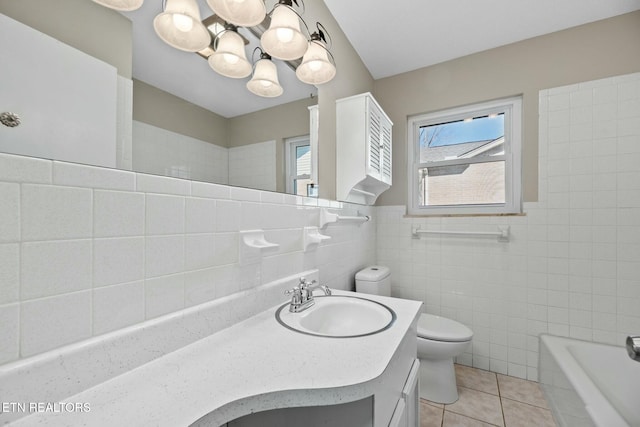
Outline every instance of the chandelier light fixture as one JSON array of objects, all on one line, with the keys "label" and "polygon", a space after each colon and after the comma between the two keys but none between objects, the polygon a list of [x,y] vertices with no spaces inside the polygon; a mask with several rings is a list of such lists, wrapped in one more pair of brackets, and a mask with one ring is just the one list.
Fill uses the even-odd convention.
[{"label": "chandelier light fixture", "polygon": [[[285,61],[295,72],[298,79],[304,83],[312,85],[320,85],[330,81],[336,76],[336,65],[330,50],[331,40],[321,23],[316,23],[316,30],[311,34],[302,16],[305,8],[303,0],[279,0],[268,14],[263,0],[206,0],[214,15],[202,22],[197,0],[163,0],[162,12],[155,17],[153,24],[156,33],[165,43],[180,50],[197,53],[206,59],[213,70],[224,76],[239,79],[253,75],[246,85],[247,89],[258,96],[267,97],[278,97],[284,92],[278,80],[277,69],[273,59]],[[246,59],[245,45],[249,42],[238,32],[238,27],[245,27],[260,40],[261,46],[253,50],[260,50],[260,58],[254,65]],[[121,11],[131,11],[140,7],[144,0],[92,0],[102,6]],[[300,14],[295,8],[302,9]]]},{"label": "chandelier light fixture", "polygon": [[142,6],[144,0],[93,0],[94,2],[106,7],[109,8],[120,11],[131,11],[136,10]]},{"label": "chandelier light fixture", "polygon": [[237,26],[250,27],[256,26],[262,22],[266,15],[266,9],[264,0],[206,0],[212,11],[222,19]]},{"label": "chandelier light fixture", "polygon": [[233,25],[227,24],[222,32],[218,34],[214,43],[214,53],[209,56],[208,62],[212,69],[224,76],[232,78],[243,78],[249,76],[252,70],[252,66],[247,59],[244,47],[244,41],[241,36],[237,33],[237,28]]},{"label": "chandelier light fixture", "polygon": [[301,18],[292,6],[295,1],[297,6],[297,0],[280,0],[275,6],[271,14],[271,23],[268,30],[264,32],[261,38],[261,42],[263,49],[273,57],[284,60],[291,60],[299,58],[303,56],[308,46],[308,40],[301,31],[300,24]]},{"label": "chandelier light fixture", "polygon": [[156,16],[153,22],[154,29],[158,36],[165,42],[173,47],[184,51],[195,52],[206,48],[211,42],[211,37],[209,32],[205,26],[201,22],[199,9],[196,0],[166,0],[163,12]]},{"label": "chandelier light fixture", "polygon": [[272,98],[279,96],[283,93],[283,89],[279,82],[278,78],[276,65],[272,61],[271,56],[257,47],[254,51],[254,55],[257,50],[261,51],[260,59],[256,63],[252,78],[246,85],[248,90],[259,96]]},{"label": "chandelier light fixture", "polygon": [[317,31],[312,34],[306,51],[303,57],[302,62],[296,69],[296,75],[300,81],[308,84],[315,85],[323,84],[333,79],[336,73],[335,63],[331,54],[326,47],[326,42],[325,35],[326,30],[320,23],[316,23]]}]

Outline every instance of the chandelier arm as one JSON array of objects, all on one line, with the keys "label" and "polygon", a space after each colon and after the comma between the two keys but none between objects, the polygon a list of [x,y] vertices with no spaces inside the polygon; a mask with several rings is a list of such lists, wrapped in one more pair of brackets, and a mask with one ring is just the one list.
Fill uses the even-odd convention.
[{"label": "chandelier arm", "polygon": [[252,53],[251,60],[252,65],[255,65],[255,55],[256,51],[260,50],[260,53],[261,57],[264,52],[260,46],[256,46],[253,51]]},{"label": "chandelier arm", "polygon": [[[332,39],[329,32],[328,31],[320,22],[316,22],[316,27],[318,30],[320,34],[319,33],[320,36],[326,44],[326,50],[329,51],[332,47]],[[325,35],[328,39],[328,42],[325,37]]]},{"label": "chandelier arm", "polygon": [[232,30],[230,30],[225,28],[221,31],[215,34],[215,36],[213,40],[213,49],[214,53],[217,52],[217,49],[219,41],[222,35],[227,32]]}]

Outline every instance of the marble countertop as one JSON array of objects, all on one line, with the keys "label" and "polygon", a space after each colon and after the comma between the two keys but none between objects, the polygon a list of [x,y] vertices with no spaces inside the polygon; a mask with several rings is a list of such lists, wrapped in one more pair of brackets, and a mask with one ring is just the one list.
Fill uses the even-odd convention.
[{"label": "marble countertop", "polygon": [[[68,398],[63,401],[90,404],[90,412],[33,413],[10,424],[17,426],[72,426],[79,425],[102,426],[127,425],[134,426],[188,426],[207,414],[207,422],[222,424],[243,415],[264,410],[289,407],[327,405],[354,401],[372,395],[377,381],[382,375],[400,343],[420,310],[421,302],[368,295],[366,297],[386,304],[396,312],[397,318],[392,327],[375,335],[345,339],[310,336],[292,331],[279,324],[275,318],[276,306],[234,325]],[[336,294],[364,296],[336,290]]]}]

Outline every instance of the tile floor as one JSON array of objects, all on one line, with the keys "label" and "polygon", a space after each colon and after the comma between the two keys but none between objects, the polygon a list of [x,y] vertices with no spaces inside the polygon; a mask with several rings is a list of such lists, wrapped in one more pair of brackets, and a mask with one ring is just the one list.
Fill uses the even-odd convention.
[{"label": "tile floor", "polygon": [[453,404],[443,405],[424,400],[420,401],[420,427],[485,427],[490,426],[513,427],[557,427],[538,383],[520,379],[460,365],[455,365],[459,396],[459,400]]}]

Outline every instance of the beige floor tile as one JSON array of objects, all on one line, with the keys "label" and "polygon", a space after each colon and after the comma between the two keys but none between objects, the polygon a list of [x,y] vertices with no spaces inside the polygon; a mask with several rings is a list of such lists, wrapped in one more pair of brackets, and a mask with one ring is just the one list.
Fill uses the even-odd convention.
[{"label": "beige floor tile", "polygon": [[444,408],[444,404],[433,402],[426,399],[420,398],[421,402],[427,403],[432,406],[435,406],[439,408]]},{"label": "beige floor tile", "polygon": [[424,400],[420,402],[420,427],[441,427],[442,423],[443,415],[443,408],[439,408],[431,405],[427,403]]},{"label": "beige floor tile", "polygon": [[492,427],[495,425],[491,424],[485,423],[481,421],[461,415],[449,411],[445,411],[444,416],[442,427]]},{"label": "beige floor tile", "polygon": [[538,383],[499,374],[497,375],[500,393],[500,396],[512,400],[525,403],[547,409],[549,408],[543,393]]},{"label": "beige floor tile", "polygon": [[483,370],[460,365],[455,365],[456,377],[458,386],[472,389],[496,395],[498,395],[498,387],[495,373]]},{"label": "beige floor tile", "polygon": [[449,405],[445,405],[445,411],[450,411],[492,424],[503,426],[503,421],[502,410],[499,397],[497,396],[463,387],[458,387],[459,396],[459,400],[453,404]]},{"label": "beige floor tile", "polygon": [[549,410],[534,406],[504,398],[502,398],[502,403],[506,427],[556,427],[556,424],[550,411]]}]

